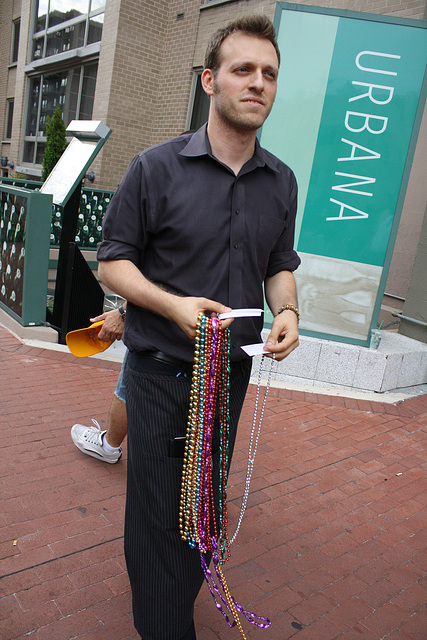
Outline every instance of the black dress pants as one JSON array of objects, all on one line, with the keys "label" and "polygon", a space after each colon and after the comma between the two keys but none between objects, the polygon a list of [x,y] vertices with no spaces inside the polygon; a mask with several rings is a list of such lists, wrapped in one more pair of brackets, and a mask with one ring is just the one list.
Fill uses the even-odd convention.
[{"label": "black dress pants", "polygon": [[[158,361],[149,356],[132,352],[129,356],[126,372],[126,395],[128,430],[128,468],[125,522],[125,553],[132,594],[134,624],[143,640],[192,640],[195,636],[191,627],[194,610],[194,603],[204,579],[199,552],[180,539],[179,530],[179,507],[183,458],[171,456],[170,441],[186,435],[192,364],[175,365]],[[250,376],[251,360],[231,364],[230,385],[230,427],[229,454],[231,459],[239,418]],[[214,483],[218,473],[217,456],[213,455]],[[219,434],[215,428],[213,450]]]},{"label": "black dress pants", "polygon": [[[191,625],[188,631],[187,632],[180,640],[197,640],[195,632],[194,621],[192,621]],[[141,640],[144,640],[142,637]]]}]

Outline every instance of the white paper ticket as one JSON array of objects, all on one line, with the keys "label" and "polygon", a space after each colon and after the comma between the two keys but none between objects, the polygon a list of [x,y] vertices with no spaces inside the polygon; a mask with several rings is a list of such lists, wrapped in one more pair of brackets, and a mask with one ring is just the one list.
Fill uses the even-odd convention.
[{"label": "white paper ticket", "polygon": [[265,345],[264,343],[254,343],[256,344],[245,345],[241,346],[241,350],[242,349],[251,357],[255,356],[256,355],[265,355],[272,352],[267,351],[264,349]]},{"label": "white paper ticket", "polygon": [[253,308],[247,308],[245,309],[235,309],[224,313],[218,314],[218,318],[222,320],[230,318],[247,317],[252,317],[259,316],[263,313],[263,309]]}]

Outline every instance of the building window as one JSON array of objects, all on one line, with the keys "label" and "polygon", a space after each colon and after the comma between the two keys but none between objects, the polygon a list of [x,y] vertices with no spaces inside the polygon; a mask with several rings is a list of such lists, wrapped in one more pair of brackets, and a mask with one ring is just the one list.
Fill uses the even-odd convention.
[{"label": "building window", "polygon": [[32,49],[32,60],[35,61],[89,45],[101,41],[105,6],[105,0],[35,0],[35,19]]},{"label": "building window", "polygon": [[201,0],[201,6],[204,7],[205,5],[216,4],[226,4],[224,3],[235,1],[233,0]]},{"label": "building window", "polygon": [[13,22],[12,40],[11,55],[11,64],[17,63],[18,58],[19,43],[20,29],[20,19],[18,19]]},{"label": "building window", "polygon": [[191,130],[195,130],[201,127],[208,120],[209,106],[209,98],[203,89],[201,82],[201,75],[202,71],[197,71],[194,75],[193,88],[190,109],[190,114],[188,126],[187,128]]},{"label": "building window", "polygon": [[46,144],[46,133],[47,119],[51,118],[58,105],[61,109],[66,127],[72,119],[91,119],[94,99],[98,62],[93,62],[66,70],[62,70],[31,77],[29,81],[29,99],[22,162],[28,164],[34,164],[41,165]]},{"label": "building window", "polygon": [[6,140],[10,140],[12,135],[13,114],[14,108],[14,99],[8,99],[6,105],[6,113],[5,132],[5,136]]}]

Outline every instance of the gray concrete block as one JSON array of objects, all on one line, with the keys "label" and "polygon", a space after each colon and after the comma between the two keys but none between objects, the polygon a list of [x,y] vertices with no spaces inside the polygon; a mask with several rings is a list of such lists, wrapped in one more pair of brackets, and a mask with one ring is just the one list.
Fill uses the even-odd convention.
[{"label": "gray concrete block", "polygon": [[316,373],[316,380],[333,384],[337,384],[352,387],[354,378],[359,357],[359,348],[351,345],[329,342],[323,342],[321,346]]},{"label": "gray concrete block", "polygon": [[300,337],[300,346],[291,353],[291,354],[278,364],[277,373],[304,378],[313,379],[316,377],[316,372],[320,353],[322,345],[318,340],[308,337]]},{"label": "gray concrete block", "polygon": [[397,388],[399,372],[401,365],[403,355],[398,352],[396,353],[390,353],[386,355],[387,361],[386,368],[384,374],[380,390],[382,392],[388,391]]},{"label": "gray concrete block", "polygon": [[413,385],[425,383],[425,377],[423,380],[422,364],[421,353],[404,353],[398,375],[397,382],[397,388],[412,386]]},{"label": "gray concrete block", "polygon": [[384,377],[387,366],[387,355],[376,350],[370,350],[365,348],[361,348],[359,354],[352,386],[357,389],[361,389],[380,392],[382,387]]}]

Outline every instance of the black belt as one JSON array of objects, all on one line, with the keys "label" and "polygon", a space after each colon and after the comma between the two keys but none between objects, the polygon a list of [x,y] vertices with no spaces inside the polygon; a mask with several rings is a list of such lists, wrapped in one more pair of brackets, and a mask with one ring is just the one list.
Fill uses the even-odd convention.
[{"label": "black belt", "polygon": [[188,366],[193,364],[170,356],[163,352],[159,350],[156,351],[149,351],[145,352],[146,355],[154,359],[170,364],[178,366],[184,366],[182,365]]}]

